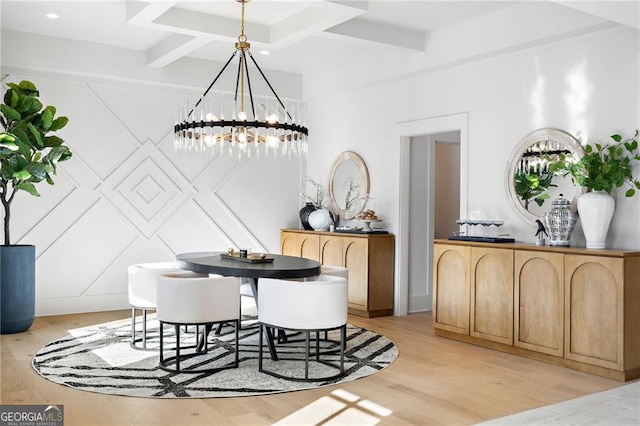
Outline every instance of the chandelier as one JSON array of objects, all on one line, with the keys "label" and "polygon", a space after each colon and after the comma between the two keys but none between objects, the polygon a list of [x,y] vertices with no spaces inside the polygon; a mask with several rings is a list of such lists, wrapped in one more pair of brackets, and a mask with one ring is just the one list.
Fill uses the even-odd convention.
[{"label": "chandelier", "polygon": [[[233,53],[206,90],[193,106],[185,105],[178,107],[178,115],[174,129],[174,148],[176,152],[202,152],[207,150],[218,151],[222,154],[237,151],[239,156],[260,155],[260,150],[268,154],[270,150],[286,155],[306,155],[308,130],[304,121],[306,106],[300,101],[282,101],[251,54],[250,45],[244,32],[245,4],[251,0],[235,0],[242,5],[240,34]],[[211,92],[211,89],[236,57],[239,57],[234,93]],[[247,56],[251,61],[274,96],[253,96]]]}]

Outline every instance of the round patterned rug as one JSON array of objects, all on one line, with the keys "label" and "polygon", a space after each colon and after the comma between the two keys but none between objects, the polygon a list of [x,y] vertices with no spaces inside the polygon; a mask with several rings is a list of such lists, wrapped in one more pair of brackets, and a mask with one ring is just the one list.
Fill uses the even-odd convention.
[{"label": "round patterned rug", "polygon": [[[388,367],[398,356],[397,347],[387,338],[374,332],[351,325],[347,326],[347,342],[344,361],[347,375],[334,381],[299,382],[280,379],[258,371],[258,328],[255,322],[243,321],[243,327],[240,331],[240,368],[223,370],[213,373],[171,373],[158,368],[159,351],[155,350],[141,351],[130,347],[131,320],[127,319],[71,330],[69,335],[49,343],[37,352],[32,362],[33,368],[43,377],[56,383],[87,391],[128,396],[162,398],[185,398],[234,397],[286,392],[327,386],[366,377]],[[229,364],[234,359],[233,326],[224,326],[219,335],[210,332],[208,353],[190,358],[190,363],[181,366],[215,367]],[[293,335],[287,343],[277,343],[278,361],[272,361],[266,348],[263,353],[264,368],[275,372],[304,374],[303,343]],[[310,377],[330,376],[336,372],[320,363],[311,362],[309,367]],[[149,329],[148,348],[158,348],[158,322],[151,319]],[[322,346],[328,350],[337,348],[338,332],[331,332]],[[180,332],[182,343],[188,345],[195,342],[196,332]],[[172,347],[172,327],[165,327],[165,340]],[[339,354],[330,354],[322,358],[334,362],[339,361]],[[141,331],[141,324],[137,324],[136,329]]]}]

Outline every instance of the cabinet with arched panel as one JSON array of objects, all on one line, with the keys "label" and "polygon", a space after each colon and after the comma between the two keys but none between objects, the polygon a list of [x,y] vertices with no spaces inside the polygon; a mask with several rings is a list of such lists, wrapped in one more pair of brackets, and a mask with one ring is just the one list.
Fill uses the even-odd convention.
[{"label": "cabinet with arched panel", "polygon": [[[381,233],[369,234],[364,233],[360,234],[283,229],[281,233],[281,253],[294,256],[308,257],[318,261],[323,265],[342,266],[348,268],[348,305],[349,313],[360,316],[371,317],[393,315],[394,291],[394,253],[395,239],[394,235]],[[316,257],[305,256],[311,254]]]},{"label": "cabinet with arched panel", "polygon": [[436,240],[434,251],[434,299],[433,322],[436,335],[484,346],[623,381],[640,378],[640,251],[618,250],[591,250],[575,247],[542,247],[523,244],[488,243]]},{"label": "cabinet with arched panel", "polygon": [[[566,273],[565,278],[565,358],[614,369],[623,369],[625,356],[633,356],[637,362],[640,358],[638,340],[640,333],[636,333],[634,345],[637,351],[625,354],[625,297],[624,258],[566,255],[565,260]],[[635,322],[627,323],[626,327],[635,327],[636,330],[640,329],[640,321],[636,312]],[[640,283],[636,277],[635,290],[629,286],[628,290],[638,292],[637,288]],[[629,305],[627,314],[631,320],[632,309]]]},{"label": "cabinet with arched panel", "polygon": [[320,236],[316,234],[310,233],[283,232],[281,235],[281,254],[286,255],[307,258],[313,260],[319,261],[320,257],[319,250],[319,246]]},{"label": "cabinet with arched panel", "polygon": [[514,345],[521,348],[556,356],[562,357],[564,346],[564,254],[560,253],[526,250],[515,250],[514,281]]}]

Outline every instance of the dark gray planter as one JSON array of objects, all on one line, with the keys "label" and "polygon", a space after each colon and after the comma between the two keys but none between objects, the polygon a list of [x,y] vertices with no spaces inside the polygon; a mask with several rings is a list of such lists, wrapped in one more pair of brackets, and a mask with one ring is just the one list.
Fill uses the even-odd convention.
[{"label": "dark gray planter", "polygon": [[5,334],[24,332],[33,324],[35,313],[35,246],[29,245],[14,245],[10,246],[0,246],[0,333]]}]

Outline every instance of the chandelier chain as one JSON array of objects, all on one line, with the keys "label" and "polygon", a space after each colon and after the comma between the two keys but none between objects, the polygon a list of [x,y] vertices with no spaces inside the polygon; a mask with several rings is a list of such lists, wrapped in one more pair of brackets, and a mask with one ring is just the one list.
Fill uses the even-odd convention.
[{"label": "chandelier chain", "polygon": [[242,6],[241,7],[241,33],[238,38],[238,40],[242,43],[246,42],[247,38],[244,32],[245,30],[245,1],[243,0],[241,2]]}]

